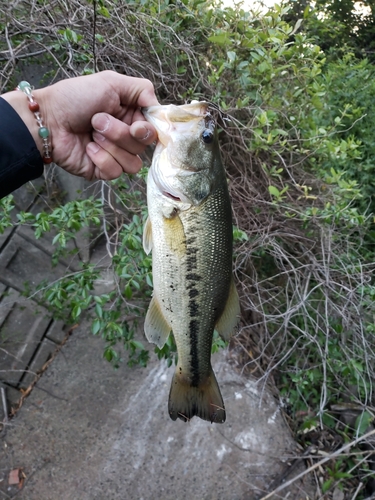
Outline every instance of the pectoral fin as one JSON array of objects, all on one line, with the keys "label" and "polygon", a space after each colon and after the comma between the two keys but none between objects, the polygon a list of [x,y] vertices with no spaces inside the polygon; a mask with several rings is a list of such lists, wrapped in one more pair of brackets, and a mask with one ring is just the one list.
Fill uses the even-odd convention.
[{"label": "pectoral fin", "polygon": [[145,224],[143,232],[143,247],[146,254],[149,254],[152,249],[153,244],[152,241],[152,227],[151,222],[149,217],[148,217]]},{"label": "pectoral fin", "polygon": [[171,327],[167,322],[162,313],[159,305],[155,297],[153,297],[150,304],[146,315],[144,327],[145,334],[148,341],[156,344],[159,348],[163,347],[171,331]]},{"label": "pectoral fin", "polygon": [[239,299],[236,287],[235,286],[233,278],[232,277],[229,294],[224,310],[215,326],[216,329],[223,340],[229,341],[234,329],[238,322],[240,317],[240,310]]}]

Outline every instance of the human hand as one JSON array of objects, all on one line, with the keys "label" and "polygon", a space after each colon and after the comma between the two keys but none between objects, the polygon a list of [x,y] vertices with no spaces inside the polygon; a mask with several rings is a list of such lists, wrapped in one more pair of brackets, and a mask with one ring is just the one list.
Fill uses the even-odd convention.
[{"label": "human hand", "polygon": [[[52,154],[55,163],[69,172],[83,177],[89,180],[97,179],[110,180],[119,177],[123,172],[134,173],[141,169],[142,162],[138,155],[157,138],[156,130],[150,123],[146,122],[139,108],[158,104],[151,82],[145,79],[124,76],[111,71],[104,71],[96,74],[63,80],[51,86],[33,91],[33,95],[40,106],[40,113],[51,134]],[[38,136],[36,131],[32,130],[37,146],[41,148],[42,142]],[[24,101],[25,110],[32,116]]]}]

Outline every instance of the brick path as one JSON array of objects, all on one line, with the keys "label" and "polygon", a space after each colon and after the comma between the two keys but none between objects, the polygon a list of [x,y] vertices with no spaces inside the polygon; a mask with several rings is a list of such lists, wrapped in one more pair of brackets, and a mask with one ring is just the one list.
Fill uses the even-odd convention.
[{"label": "brick path", "polygon": [[[17,403],[21,395],[20,389],[26,389],[34,379],[37,371],[41,368],[64,338],[65,334],[63,322],[54,320],[49,312],[34,299],[27,299],[22,296],[27,282],[28,289],[33,290],[41,281],[45,280],[50,283],[65,272],[67,265],[61,262],[54,268],[51,263],[52,246],[50,242],[53,236],[49,235],[36,241],[31,227],[21,226],[9,228],[0,237],[0,385],[5,391],[9,408]],[[38,180],[21,188],[14,193],[16,208],[14,215],[21,210],[35,212],[42,208],[43,202],[37,193],[44,181]],[[0,423],[4,417],[4,409],[0,399]]]}]

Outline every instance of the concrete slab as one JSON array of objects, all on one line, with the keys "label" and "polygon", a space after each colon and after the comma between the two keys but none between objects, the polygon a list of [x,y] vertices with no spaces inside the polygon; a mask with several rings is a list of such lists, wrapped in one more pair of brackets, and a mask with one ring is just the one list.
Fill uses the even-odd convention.
[{"label": "concrete slab", "polygon": [[29,386],[34,380],[37,374],[38,370],[40,370],[51,356],[57,349],[57,345],[49,339],[45,338],[40,342],[38,349],[34,350],[34,354],[32,359],[30,362],[27,370],[20,381],[19,387],[26,390]]},{"label": "concrete slab", "polygon": [[17,302],[22,299],[19,293],[15,290],[11,288],[7,288],[4,284],[0,283],[2,295],[0,303],[0,346],[2,337],[1,328]]},{"label": "concrete slab", "polygon": [[27,301],[18,295],[16,291],[10,290],[8,296],[4,297],[0,304],[0,379],[5,380],[10,384],[16,386],[24,375],[24,371],[29,365],[35,352],[38,348],[40,343],[51,320],[46,310],[32,301]]},{"label": "concrete slab", "polygon": [[1,281],[6,284],[22,292],[25,288],[26,282],[32,290],[45,279],[48,283],[56,280],[64,274],[67,268],[59,262],[56,266],[52,266],[51,257],[48,253],[39,248],[17,234],[13,234],[11,241],[7,245],[1,254],[0,271]]},{"label": "concrete slab", "polygon": [[67,328],[63,321],[58,320],[54,320],[50,325],[46,333],[46,338],[51,339],[53,343],[59,344],[63,341],[66,335],[68,327]]},{"label": "concrete slab", "polygon": [[[248,500],[259,498],[261,492],[267,490],[273,478],[282,471],[289,457],[295,454],[295,446],[274,399],[265,392],[263,400],[256,382],[241,377],[225,360],[223,354],[217,357],[214,365],[227,408],[227,422],[221,426],[195,419],[188,423],[170,421],[167,409],[168,392],[173,369],[153,358],[147,368],[128,368],[125,363],[116,371],[102,358],[103,346],[101,339],[91,336],[87,324],[78,328],[38,383],[18,414],[7,427],[0,449],[0,498],[12,498],[16,493],[19,500],[100,500],[107,499],[146,500],[150,499],[175,500],[189,498],[203,500]],[[24,490],[7,484],[9,470],[21,467],[26,477]],[[299,483],[287,498],[293,500],[309,498],[303,492],[306,485]]]},{"label": "concrete slab", "polygon": [[1,235],[0,233],[0,252],[2,248],[4,246],[5,246],[9,238],[11,237],[12,233],[14,233],[15,229],[14,227],[7,227]]},{"label": "concrete slab", "polygon": [[[40,316],[35,317],[31,311],[26,309],[21,311],[17,308],[12,311],[12,313],[7,321],[4,330],[8,336],[1,341],[1,355],[0,362],[1,364],[0,377],[12,385],[17,385],[24,375],[25,369],[33,375],[33,368],[29,367],[32,358],[36,350],[38,349],[45,330],[50,320],[48,317]],[[38,369],[34,363],[33,365],[34,369]],[[57,345],[54,344],[54,350]]]}]

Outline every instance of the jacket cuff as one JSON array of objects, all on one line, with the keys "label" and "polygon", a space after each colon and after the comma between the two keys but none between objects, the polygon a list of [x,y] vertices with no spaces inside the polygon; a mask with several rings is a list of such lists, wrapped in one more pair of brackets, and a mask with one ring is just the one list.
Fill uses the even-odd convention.
[{"label": "jacket cuff", "polygon": [[[0,97],[0,198],[4,197],[27,182],[31,180],[35,179],[43,174],[43,162],[42,157],[30,132],[21,118],[9,103]],[[26,100],[24,105],[27,106]]]}]

